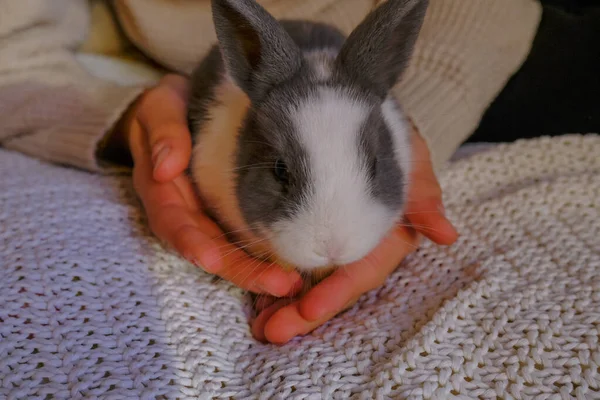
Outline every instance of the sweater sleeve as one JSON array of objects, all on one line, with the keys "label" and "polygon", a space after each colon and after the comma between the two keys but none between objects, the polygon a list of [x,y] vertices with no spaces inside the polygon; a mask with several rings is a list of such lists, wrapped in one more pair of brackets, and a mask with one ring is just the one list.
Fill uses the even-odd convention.
[{"label": "sweater sleeve", "polygon": [[111,165],[110,161],[104,162],[96,156],[98,144],[129,106],[145,88],[139,84],[126,86],[92,75],[78,60],[76,54],[77,47],[82,44],[89,29],[90,19],[88,2],[79,0],[30,0],[26,1],[0,0],[0,145],[5,148],[18,151],[40,159],[92,171],[106,171]]},{"label": "sweater sleeve", "polygon": [[[88,74],[77,60],[73,52],[85,37],[89,23],[88,2],[83,0],[0,0],[0,144],[45,159],[93,170],[103,169],[95,154],[98,142],[143,89],[139,84],[124,86]],[[443,164],[460,144],[475,130],[485,110],[527,56],[541,15],[541,8],[536,0],[490,0],[481,5],[481,0],[430,0],[430,7],[409,69],[394,91],[429,143],[436,166]],[[115,14],[126,37],[145,54],[169,70],[189,73],[215,40],[209,1],[147,0],[121,0],[112,2]],[[386,0],[257,0],[277,18],[303,18],[332,23],[348,34],[377,4]]]},{"label": "sweater sleeve", "polygon": [[431,0],[416,46],[413,57],[406,72],[394,91],[404,108],[413,120],[428,143],[436,170],[440,170],[458,148],[477,128],[484,113],[512,76],[521,66],[529,54],[541,18],[542,8],[537,0]]},{"label": "sweater sleeve", "polygon": [[[475,130],[486,109],[525,60],[529,52],[540,20],[542,8],[537,0],[430,0],[426,17],[410,65],[403,78],[395,88],[394,92],[429,144],[436,170],[448,160],[454,152]],[[115,5],[118,17],[129,39],[164,66],[185,73],[189,72],[216,39],[210,12],[210,0],[187,1],[169,0],[119,0]],[[257,0],[277,18],[308,19],[333,24],[348,35],[371,10],[387,0]]]}]

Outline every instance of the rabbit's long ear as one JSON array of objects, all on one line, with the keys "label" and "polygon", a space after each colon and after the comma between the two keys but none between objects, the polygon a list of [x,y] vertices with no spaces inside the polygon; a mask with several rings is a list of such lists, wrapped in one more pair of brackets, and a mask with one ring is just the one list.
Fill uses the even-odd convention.
[{"label": "rabbit's long ear", "polygon": [[408,65],[413,52],[415,43],[421,28],[428,5],[428,0],[387,0],[367,16],[353,31],[349,36],[336,61],[336,67],[383,98],[396,83]]},{"label": "rabbit's long ear", "polygon": [[301,54],[299,49],[281,25],[262,7],[254,0],[212,0],[212,9],[214,25],[227,70],[240,88],[247,93],[251,100],[257,100],[270,86],[278,84],[288,79],[297,72],[301,64]]}]

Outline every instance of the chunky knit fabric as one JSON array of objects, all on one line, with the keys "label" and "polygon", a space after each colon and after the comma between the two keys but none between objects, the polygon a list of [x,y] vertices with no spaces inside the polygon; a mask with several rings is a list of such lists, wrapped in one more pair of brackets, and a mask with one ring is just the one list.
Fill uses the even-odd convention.
[{"label": "chunky knit fabric", "polygon": [[382,399],[386,398],[427,399],[587,399],[600,398],[600,136],[571,136],[506,144],[453,163],[441,176],[448,212],[462,234],[457,244],[445,248],[426,243],[403,263],[382,287],[363,296],[353,308],[306,336],[281,347],[254,342],[248,329],[249,296],[225,282],[220,282],[164,250],[150,237],[127,178],[104,177],[52,166],[3,150],[0,156],[0,399]]}]

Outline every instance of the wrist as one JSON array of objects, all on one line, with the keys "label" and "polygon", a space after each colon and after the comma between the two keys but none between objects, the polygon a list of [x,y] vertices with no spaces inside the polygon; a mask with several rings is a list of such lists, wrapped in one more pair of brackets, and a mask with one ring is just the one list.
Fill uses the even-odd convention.
[{"label": "wrist", "polygon": [[131,154],[129,137],[131,129],[135,116],[139,102],[143,94],[142,94],[128,107],[121,117],[105,135],[98,144],[97,149],[97,157],[101,160],[108,162],[112,164],[124,165],[129,167],[133,167],[133,160]]}]

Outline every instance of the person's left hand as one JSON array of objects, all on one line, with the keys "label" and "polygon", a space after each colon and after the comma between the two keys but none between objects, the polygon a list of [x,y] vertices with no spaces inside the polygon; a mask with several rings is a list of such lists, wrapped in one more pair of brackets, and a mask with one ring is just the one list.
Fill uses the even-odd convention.
[{"label": "person's left hand", "polygon": [[427,144],[415,129],[413,133],[414,157],[414,167],[409,188],[408,201],[405,210],[405,217],[408,223],[399,224],[370,254],[363,259],[339,269],[315,286],[300,299],[260,299],[256,306],[263,309],[252,324],[252,331],[255,339],[280,344],[287,342],[296,336],[307,334],[355,303],[362,294],[383,284],[390,273],[394,271],[403,259],[418,247],[421,234],[438,244],[449,245],[457,241],[458,233],[444,215],[441,190],[433,169]]},{"label": "person's left hand", "polygon": [[107,138],[108,147],[103,150],[107,153],[129,153],[133,166],[132,176],[135,191],[141,202],[147,217],[150,229],[164,244],[204,270],[251,292],[281,296],[289,295],[302,280],[296,271],[286,271],[275,265],[249,256],[243,249],[228,241],[220,227],[205,213],[191,180],[185,170],[189,164],[192,151],[192,140],[187,124],[186,115],[189,81],[186,77],[170,74],[165,76],[154,86],[145,91],[129,108]]}]

